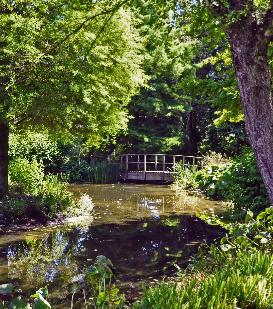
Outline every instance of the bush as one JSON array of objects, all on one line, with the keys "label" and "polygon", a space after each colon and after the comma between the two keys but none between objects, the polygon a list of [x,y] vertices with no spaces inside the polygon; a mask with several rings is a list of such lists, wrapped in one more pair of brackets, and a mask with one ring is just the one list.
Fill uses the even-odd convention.
[{"label": "bush", "polygon": [[4,221],[0,223],[6,223],[5,221],[7,220],[12,222],[23,218],[28,211],[29,204],[28,201],[22,198],[18,198],[17,196],[9,196],[4,199],[1,199],[0,202],[1,215],[4,216]]},{"label": "bush", "polygon": [[13,161],[10,163],[9,174],[9,179],[11,186],[12,195],[2,202],[3,204],[3,212],[10,220],[21,219],[25,217],[34,217],[37,219],[51,219],[66,212],[68,208],[72,208],[74,206],[74,202],[72,198],[72,194],[68,191],[67,184],[56,175],[44,175],[44,165],[35,159],[29,161],[25,159],[18,159]]},{"label": "bush", "polygon": [[43,181],[40,192],[38,192],[39,203],[36,207],[42,215],[49,218],[53,218],[60,214],[64,214],[67,210],[73,206],[75,206],[72,198],[72,194],[68,191],[67,184],[61,180],[55,175],[46,175]]},{"label": "bush", "polygon": [[43,164],[35,159],[29,161],[26,159],[17,159],[10,162],[9,167],[9,180],[11,185],[15,188],[17,192],[33,195],[37,195],[41,190],[42,183],[44,178],[44,168]]},{"label": "bush", "polygon": [[219,195],[224,197],[224,198],[233,202],[236,208],[241,209],[250,209],[254,211],[258,211],[264,209],[270,205],[270,204],[265,187],[259,171],[258,170],[253,153],[250,151],[246,151],[245,153],[233,160],[231,165],[224,171],[222,176],[219,182],[218,187]]},{"label": "bush", "polygon": [[254,211],[258,211],[264,209],[270,205],[266,190],[263,183],[261,176],[256,165],[254,155],[250,150],[246,150],[243,154],[230,161],[225,159],[221,161],[214,153],[214,159],[205,158],[203,168],[197,171],[195,170],[181,170],[176,177],[176,185],[187,189],[194,190],[198,189],[205,193],[210,198],[222,199],[233,202],[236,209],[250,209]]},{"label": "bush", "polygon": [[55,159],[59,151],[56,142],[50,139],[50,137],[46,134],[27,131],[22,134],[11,134],[10,137],[9,149],[9,153],[11,160],[18,159],[26,159],[30,161],[36,158],[39,162],[43,162],[46,165],[51,164]]}]

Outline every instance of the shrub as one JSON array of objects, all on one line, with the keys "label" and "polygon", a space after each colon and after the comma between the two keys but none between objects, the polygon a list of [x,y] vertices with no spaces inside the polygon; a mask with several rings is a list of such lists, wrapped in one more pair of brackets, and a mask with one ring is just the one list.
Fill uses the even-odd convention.
[{"label": "shrub", "polygon": [[16,191],[27,194],[33,195],[37,195],[41,190],[42,183],[44,178],[44,168],[43,164],[35,159],[29,161],[26,159],[20,158],[10,162],[9,167],[9,179],[12,186],[16,187]]},{"label": "shrub", "polygon": [[44,175],[44,165],[35,159],[29,161],[25,159],[18,159],[13,161],[10,163],[9,174],[9,178],[11,186],[11,190],[13,195],[2,202],[3,204],[3,212],[10,220],[19,219],[23,217],[34,217],[37,219],[53,218],[60,214],[64,213],[75,204],[72,198],[72,194],[68,191],[67,184],[56,175]]},{"label": "shrub", "polygon": [[198,189],[198,183],[196,180],[197,173],[198,171],[196,167],[194,166],[190,167],[184,167],[182,163],[177,163],[175,167],[175,175],[174,173],[175,181],[175,186],[174,186],[177,191],[190,190],[192,191]]},{"label": "shrub", "polygon": [[244,153],[232,160],[228,161],[226,159],[220,160],[214,153],[214,159],[205,158],[203,168],[197,171],[193,169],[179,171],[175,180],[177,186],[192,190],[198,189],[205,193],[208,197],[227,200],[233,202],[236,209],[250,209],[254,211],[258,211],[264,209],[269,206],[269,200],[260,174],[256,165],[254,155],[250,150],[246,150]]},{"label": "shrub", "polygon": [[234,205],[239,209],[245,209],[245,208],[257,211],[264,209],[270,205],[266,190],[264,186],[263,181],[256,165],[255,159],[253,153],[250,151],[246,151],[245,153],[233,160],[231,165],[224,171],[218,185],[219,191],[219,195],[223,196],[225,199],[233,201]]},{"label": "shrub", "polygon": [[51,140],[47,134],[43,133],[39,133],[28,131],[21,134],[10,134],[9,153],[10,157],[12,160],[20,158],[21,159],[26,159],[30,161],[36,158],[39,162],[42,161],[46,165],[52,163],[57,155],[59,150],[55,141]]},{"label": "shrub", "polygon": [[70,208],[74,206],[74,202],[72,198],[72,194],[68,191],[67,184],[61,180],[55,175],[46,175],[43,181],[40,192],[38,192],[38,196],[40,201],[36,207],[42,215],[50,218],[54,218],[59,214],[64,214]]},{"label": "shrub", "polygon": [[6,218],[7,219],[12,222],[17,220],[22,219],[27,212],[29,205],[27,201],[21,198],[21,199],[15,196],[9,196],[4,199],[0,199],[0,207],[2,216],[4,216],[4,221],[1,223],[5,223]]}]

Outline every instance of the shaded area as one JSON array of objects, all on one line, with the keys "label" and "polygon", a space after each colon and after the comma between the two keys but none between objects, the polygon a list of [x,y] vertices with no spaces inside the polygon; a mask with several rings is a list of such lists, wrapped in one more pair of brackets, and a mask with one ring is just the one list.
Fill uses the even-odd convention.
[{"label": "shaded area", "polygon": [[111,224],[91,226],[85,229],[77,229],[67,232],[57,231],[49,234],[44,239],[31,241],[21,241],[13,243],[1,249],[0,254],[2,262],[6,264],[6,273],[2,271],[0,282],[11,281],[18,284],[25,290],[34,289],[48,284],[53,298],[67,298],[67,288],[73,277],[81,272],[84,268],[93,263],[97,255],[105,255],[111,259],[116,268],[116,278],[127,294],[134,294],[139,281],[150,281],[161,276],[173,274],[176,269],[174,264],[184,267],[187,263],[189,258],[196,252],[201,242],[205,241],[209,243],[221,235],[221,231],[217,228],[209,226],[193,216],[172,216],[159,219],[150,219],[132,222],[124,225]]}]

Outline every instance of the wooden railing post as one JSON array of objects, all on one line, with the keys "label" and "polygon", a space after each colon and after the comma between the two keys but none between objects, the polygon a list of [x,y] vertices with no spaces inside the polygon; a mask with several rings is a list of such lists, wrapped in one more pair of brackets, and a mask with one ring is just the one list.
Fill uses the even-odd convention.
[{"label": "wooden railing post", "polygon": [[165,168],[166,160],[165,155],[163,155],[163,182],[165,179]]},{"label": "wooden railing post", "polygon": [[145,174],[147,170],[146,161],[147,163],[146,157],[148,156],[144,155],[144,170]]},{"label": "wooden railing post", "polygon": [[146,172],[147,168],[146,163],[147,159],[146,161],[147,158],[145,154],[144,156],[144,180],[146,180]]},{"label": "wooden railing post", "polygon": [[127,154],[126,156],[126,172],[128,172],[129,163],[128,156]]},{"label": "wooden railing post", "polygon": [[182,159],[182,164],[184,170],[185,167],[185,156],[183,156]]},{"label": "wooden railing post", "polygon": [[140,169],[140,155],[137,155],[137,168],[139,172]]},{"label": "wooden railing post", "polygon": [[173,157],[173,171],[175,169],[176,161],[176,157],[174,155]]},{"label": "wooden railing post", "polygon": [[155,169],[157,172],[158,164],[158,157],[159,156],[155,155]]}]

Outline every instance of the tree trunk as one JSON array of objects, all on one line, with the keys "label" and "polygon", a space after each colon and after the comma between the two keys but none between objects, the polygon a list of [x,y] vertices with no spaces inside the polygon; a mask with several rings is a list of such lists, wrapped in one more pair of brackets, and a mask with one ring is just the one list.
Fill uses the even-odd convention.
[{"label": "tree trunk", "polygon": [[273,205],[273,117],[272,94],[271,75],[269,63],[267,55],[268,51],[268,43],[264,38],[263,34],[257,29],[256,23],[250,16],[233,25],[229,30],[229,34],[237,80],[244,111],[246,129],[250,143],[254,151],[255,157],[271,202]]},{"label": "tree trunk", "polygon": [[8,149],[9,129],[8,124],[4,122],[0,122],[0,199],[7,195],[8,191]]}]

